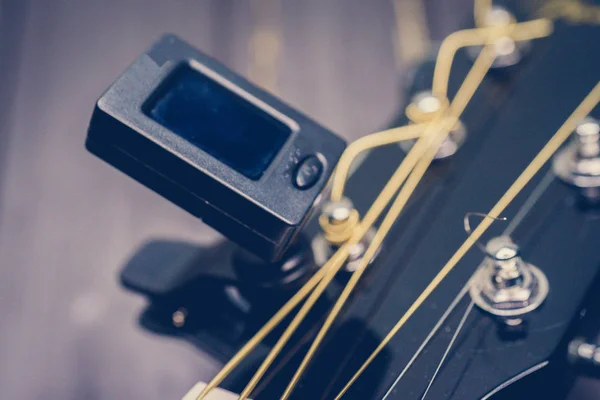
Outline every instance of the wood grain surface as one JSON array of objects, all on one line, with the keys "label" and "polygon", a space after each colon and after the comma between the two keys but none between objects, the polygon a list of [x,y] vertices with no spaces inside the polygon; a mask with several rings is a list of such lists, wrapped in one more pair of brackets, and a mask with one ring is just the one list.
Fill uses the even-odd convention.
[{"label": "wood grain surface", "polygon": [[[260,80],[266,71],[277,75],[257,83],[272,87],[285,100],[350,140],[385,125],[402,101],[401,85],[406,74],[407,63],[394,57],[394,11],[390,0],[318,0],[284,1],[274,13],[268,5],[239,0],[0,0],[0,399],[179,399],[199,378],[216,372],[217,365],[198,356],[198,350],[179,340],[166,340],[141,330],[135,319],[145,300],[122,290],[117,281],[120,267],[143,241],[156,237],[179,238],[201,242],[214,241],[218,236],[191,216],[87,153],[83,147],[87,126],[95,100],[120,72],[162,33],[171,31],[238,71]],[[431,36],[436,40],[454,29],[469,15],[470,0],[439,0],[425,2]],[[260,27],[279,34],[279,54],[272,64],[256,67],[252,44]],[[578,385],[575,399],[600,398],[594,385]]]}]

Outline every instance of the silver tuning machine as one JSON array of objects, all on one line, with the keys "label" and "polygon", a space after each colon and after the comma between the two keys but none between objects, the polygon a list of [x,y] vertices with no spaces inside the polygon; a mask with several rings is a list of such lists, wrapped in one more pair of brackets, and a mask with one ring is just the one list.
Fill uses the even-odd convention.
[{"label": "silver tuning machine", "polygon": [[484,311],[501,318],[509,325],[520,324],[522,316],[536,309],[543,303],[549,291],[549,285],[547,279],[541,270],[523,260],[520,254],[519,247],[507,236],[499,236],[490,240],[485,247],[486,256],[471,281],[470,294],[475,304]]},{"label": "silver tuning machine", "polygon": [[581,189],[584,195],[596,198],[600,197],[600,125],[598,121],[588,117],[578,124],[574,131],[573,136],[569,144],[556,154],[553,160],[553,169],[555,174],[562,180],[568,184]]}]

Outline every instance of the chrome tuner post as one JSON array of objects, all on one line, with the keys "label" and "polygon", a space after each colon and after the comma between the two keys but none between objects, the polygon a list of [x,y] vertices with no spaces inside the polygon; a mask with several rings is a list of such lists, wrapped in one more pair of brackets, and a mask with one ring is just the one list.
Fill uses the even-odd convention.
[{"label": "chrome tuner post", "polygon": [[[412,110],[416,111],[414,114],[418,113],[420,118],[427,120],[431,118],[436,114],[443,110],[444,102],[429,91],[423,91],[416,94],[412,99],[407,111]],[[464,142],[467,134],[465,126],[459,122],[449,133],[445,140],[444,140],[435,156],[435,160],[445,159],[455,154]],[[417,140],[406,140],[399,143],[400,147],[407,153]],[[408,115],[409,119],[413,120],[413,122],[422,122],[412,115]]]},{"label": "chrome tuner post", "polygon": [[[331,201],[324,204],[323,209],[323,214],[328,220],[331,225],[339,225],[348,224],[348,220],[353,218],[354,207],[351,201],[347,197],[339,201]],[[312,240],[312,248],[315,262],[318,266],[322,266],[339,248],[342,244],[328,239],[326,233],[320,233]],[[364,236],[362,240],[355,245],[350,250],[349,255],[343,270],[350,272],[356,271],[362,261],[365,252],[376,233],[374,229],[370,228]],[[373,258],[377,256],[378,252]]]},{"label": "chrome tuner post", "polygon": [[[504,36],[497,39],[494,44],[494,49],[496,57],[494,62],[491,68],[500,69],[510,67],[519,63],[529,51],[531,47],[531,43],[529,40],[517,41],[508,36]],[[507,9],[501,6],[494,5],[489,11],[484,21],[484,27],[504,26],[515,22],[515,16]],[[472,46],[467,49],[470,57],[475,59],[481,50],[483,46]]]},{"label": "chrome tuner post", "polygon": [[587,118],[578,124],[573,133],[573,137],[568,145],[556,154],[553,160],[553,169],[555,174],[566,183],[581,189],[583,194],[587,197],[591,197],[596,198],[600,197],[600,125],[598,121],[592,118]]},{"label": "chrome tuner post", "polygon": [[546,277],[542,271],[536,267],[527,263],[521,258],[518,246],[507,236],[499,236],[490,240],[485,247],[486,257],[473,277],[470,289],[470,294],[475,304],[483,310],[502,319],[509,326],[520,325],[522,321],[521,317],[539,307],[545,299],[549,290],[549,285]]}]

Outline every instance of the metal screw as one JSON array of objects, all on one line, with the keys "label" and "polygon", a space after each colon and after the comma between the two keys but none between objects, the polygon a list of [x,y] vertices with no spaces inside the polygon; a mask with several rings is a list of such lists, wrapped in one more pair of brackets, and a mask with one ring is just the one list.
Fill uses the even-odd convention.
[{"label": "metal screw", "polygon": [[180,328],[184,326],[187,315],[187,309],[182,307],[181,307],[173,313],[172,318],[173,325],[178,328]]}]

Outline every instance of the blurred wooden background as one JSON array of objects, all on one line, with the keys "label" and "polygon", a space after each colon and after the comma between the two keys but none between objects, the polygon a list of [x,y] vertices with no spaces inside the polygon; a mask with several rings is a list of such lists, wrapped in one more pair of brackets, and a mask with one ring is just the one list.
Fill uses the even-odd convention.
[{"label": "blurred wooden background", "polygon": [[[217,236],[192,217],[85,152],[83,145],[89,117],[97,97],[120,72],[162,33],[171,31],[267,88],[339,134],[352,139],[384,126],[402,101],[402,84],[415,57],[423,56],[427,37],[437,40],[458,27],[470,14],[471,0],[399,0],[395,6],[391,0],[53,0],[0,0],[0,399],[179,399],[199,378],[216,372],[217,366],[200,360],[196,349],[184,342],[160,338],[139,329],[136,319],[144,299],[122,291],[116,279],[120,268],[139,244],[152,237],[168,237],[202,241],[213,241]],[[600,398],[594,385],[578,384],[572,399]]]}]

